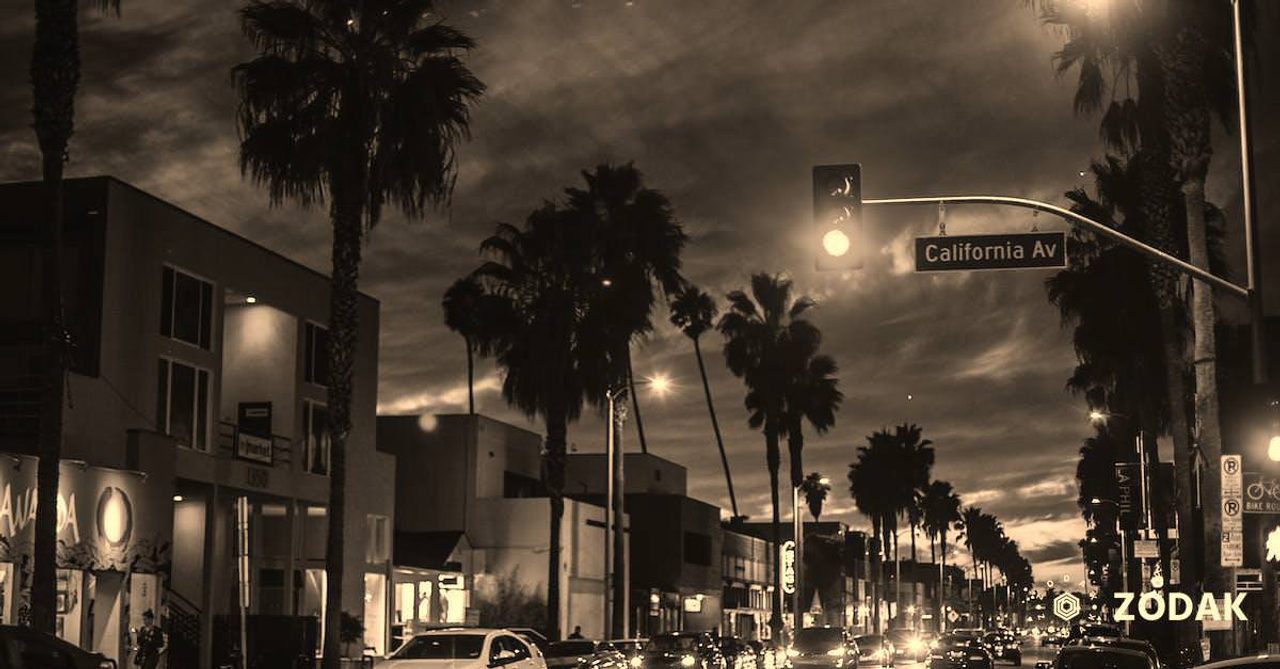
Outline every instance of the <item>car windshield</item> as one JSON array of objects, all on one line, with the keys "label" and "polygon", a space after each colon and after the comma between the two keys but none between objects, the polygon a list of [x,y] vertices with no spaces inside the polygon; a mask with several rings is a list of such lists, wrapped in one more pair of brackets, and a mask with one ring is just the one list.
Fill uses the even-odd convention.
[{"label": "car windshield", "polygon": [[592,641],[574,640],[572,641],[562,641],[549,644],[548,648],[545,654],[548,657],[564,657],[586,655],[595,653],[594,643]]},{"label": "car windshield", "polygon": [[698,650],[699,642],[699,638],[694,636],[674,635],[654,637],[646,646],[647,650],[666,652],[685,652]]},{"label": "car windshield", "polygon": [[844,642],[843,633],[839,628],[805,628],[796,633],[794,646],[797,650],[808,651],[827,650],[842,646]]},{"label": "car windshield", "polygon": [[479,634],[433,634],[412,638],[393,654],[394,659],[438,659],[442,660],[465,659],[476,659],[480,657],[485,637]]},{"label": "car windshield", "polygon": [[1060,653],[1055,663],[1055,669],[1149,669],[1153,666],[1151,660],[1145,655],[1128,652],[1111,652],[1104,650],[1087,650],[1079,652],[1066,652]]}]

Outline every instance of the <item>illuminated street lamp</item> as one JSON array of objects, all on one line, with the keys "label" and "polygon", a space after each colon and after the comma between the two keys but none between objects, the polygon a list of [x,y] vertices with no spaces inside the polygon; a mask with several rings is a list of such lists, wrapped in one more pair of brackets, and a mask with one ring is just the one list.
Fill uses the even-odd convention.
[{"label": "illuminated street lamp", "polygon": [[659,373],[647,379],[649,387],[654,393],[660,397],[664,397],[674,389],[674,385],[668,376],[662,373]]}]

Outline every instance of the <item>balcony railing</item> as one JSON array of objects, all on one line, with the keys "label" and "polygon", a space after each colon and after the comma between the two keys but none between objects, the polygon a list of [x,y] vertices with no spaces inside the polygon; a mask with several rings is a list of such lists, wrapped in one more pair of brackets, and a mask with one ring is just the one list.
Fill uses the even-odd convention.
[{"label": "balcony railing", "polygon": [[218,457],[228,457],[265,465],[288,465],[292,460],[292,444],[289,438],[274,434],[269,438],[242,433],[236,423],[218,422],[217,453]]}]

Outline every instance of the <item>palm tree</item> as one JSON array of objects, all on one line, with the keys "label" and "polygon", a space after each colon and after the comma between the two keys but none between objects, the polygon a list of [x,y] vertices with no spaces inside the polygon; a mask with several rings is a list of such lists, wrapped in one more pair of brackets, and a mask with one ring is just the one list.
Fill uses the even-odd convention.
[{"label": "palm tree", "polygon": [[931,538],[937,540],[940,555],[939,566],[939,575],[938,620],[941,620],[943,601],[942,593],[944,588],[942,577],[945,571],[948,537],[948,533],[951,527],[960,521],[961,500],[949,482],[935,480],[930,482],[921,499],[924,528]]},{"label": "palm tree", "polygon": [[787,434],[792,486],[800,486],[803,482],[802,452],[804,443],[803,423],[807,420],[819,435],[823,434],[834,425],[836,412],[844,396],[838,389],[837,364],[829,355],[817,354],[822,335],[816,327],[796,330],[788,340],[784,351],[787,382],[784,392],[783,425]]},{"label": "palm tree", "polygon": [[850,495],[860,512],[872,521],[874,539],[880,548],[873,553],[873,584],[876,589],[876,600],[873,612],[876,629],[880,628],[880,600],[884,597],[883,570],[880,566],[880,558],[888,559],[891,554],[891,539],[896,532],[900,500],[900,491],[895,474],[900,461],[900,450],[894,435],[886,430],[879,430],[868,436],[866,446],[860,446],[857,451],[857,459],[849,465],[848,479],[850,483]]},{"label": "palm tree", "polygon": [[[786,354],[791,341],[814,339],[816,327],[800,316],[814,304],[808,297],[792,298],[792,282],[780,276],[758,273],[751,276],[751,294],[734,290],[727,297],[731,310],[720,319],[718,328],[725,337],[724,354],[727,366],[734,375],[743,379],[747,389],[744,404],[749,413],[748,424],[754,429],[761,429],[765,437],[767,466],[769,471],[772,509],[772,534],[775,545],[781,545],[779,494],[780,436],[788,429],[784,422],[785,392],[789,381]],[[775,594],[770,624],[776,636],[781,630],[781,594],[779,564],[774,560],[773,575]]]},{"label": "palm tree", "polygon": [[540,417],[547,428],[542,455],[542,476],[550,502],[547,608],[548,635],[559,639],[561,530],[564,507],[567,425],[578,418],[587,396],[578,362],[582,351],[582,323],[594,297],[589,271],[591,252],[577,218],[549,203],[529,215],[523,228],[501,223],[481,248],[493,258],[475,271],[490,303],[481,336],[484,350],[492,354],[504,374],[502,392],[505,401],[531,418]]},{"label": "palm tree", "polygon": [[733,518],[739,518],[739,514],[724,442],[719,427],[700,347],[700,336],[712,327],[717,311],[713,297],[691,285],[679,291],[669,304],[671,322],[692,340],[712,426],[718,447],[730,499]]},{"label": "palm tree", "polygon": [[969,552],[974,573],[974,577],[969,583],[969,597],[972,607],[973,597],[973,581],[980,578],[978,565],[979,555],[983,546],[981,533],[983,524],[983,513],[979,507],[967,506],[960,510],[960,519],[958,525],[960,531],[958,538],[964,541]]},{"label": "palm tree", "polygon": [[242,171],[267,189],[273,205],[289,200],[305,205],[327,203],[333,228],[328,395],[330,445],[330,497],[326,551],[327,581],[324,660],[326,669],[336,669],[339,661],[345,510],[345,443],[351,427],[352,366],[358,329],[357,286],[364,232],[378,223],[385,205],[394,205],[411,217],[422,217],[429,206],[447,202],[456,176],[455,149],[468,135],[469,109],[485,89],[457,56],[475,45],[467,35],[432,18],[433,0],[369,0],[354,4],[337,0],[252,0],[240,10],[241,30],[256,45],[258,56],[232,69],[239,97],[240,163]]},{"label": "palm tree", "polygon": [[604,348],[598,354],[608,367],[599,374],[586,374],[589,395],[595,403],[603,402],[607,390],[626,384],[630,396],[642,452],[648,452],[632,368],[631,344],[652,332],[651,312],[658,298],[673,295],[685,282],[681,274],[681,252],[688,239],[665,195],[644,185],[643,174],[631,163],[618,166],[603,164],[582,173],[586,188],[566,188],[566,210],[583,220],[584,231],[595,250],[594,264],[608,295],[592,310],[593,320],[583,326],[600,333],[597,339]]},{"label": "palm tree", "polygon": [[823,505],[831,489],[830,483],[824,480],[823,476],[817,472],[813,472],[805,477],[800,487],[805,499],[806,504],[816,522],[819,520]]},{"label": "palm tree", "polygon": [[[56,597],[57,507],[66,377],[71,345],[63,311],[62,268],[64,210],[63,197],[63,177],[70,139],[74,131],[75,102],[80,76],[78,0],[35,0],[35,35],[30,66],[33,101],[33,125],[41,154],[43,211],[41,298],[46,310],[45,372],[39,420],[37,492],[31,597],[31,626],[52,635],[56,624]],[[95,0],[99,10],[119,12],[120,0]]]},{"label": "palm tree", "polygon": [[479,321],[483,290],[474,277],[466,277],[455,281],[445,293],[442,302],[446,326],[463,337],[466,350],[468,398],[469,414],[475,415],[474,382],[474,362],[473,357],[476,351],[477,339],[481,325]]}]

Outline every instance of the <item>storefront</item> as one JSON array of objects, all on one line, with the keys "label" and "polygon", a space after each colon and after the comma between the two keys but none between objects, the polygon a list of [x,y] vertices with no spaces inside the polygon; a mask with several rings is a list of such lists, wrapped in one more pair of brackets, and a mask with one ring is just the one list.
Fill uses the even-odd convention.
[{"label": "storefront", "polygon": [[[57,521],[57,632],[63,639],[126,664],[130,630],[141,626],[142,613],[149,609],[162,617],[165,609],[164,593],[171,565],[172,489],[171,481],[151,479],[139,472],[92,467],[73,462],[64,462],[60,469]],[[33,566],[37,458],[4,454],[0,459],[0,624],[17,624],[29,617],[29,595]]]},{"label": "storefront", "polygon": [[473,611],[469,617],[471,593],[468,580],[462,572],[406,567],[396,567],[393,571],[393,597],[392,646],[397,647],[406,639],[418,633],[429,629],[463,625],[474,625],[478,623],[478,615]]}]

